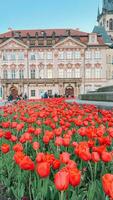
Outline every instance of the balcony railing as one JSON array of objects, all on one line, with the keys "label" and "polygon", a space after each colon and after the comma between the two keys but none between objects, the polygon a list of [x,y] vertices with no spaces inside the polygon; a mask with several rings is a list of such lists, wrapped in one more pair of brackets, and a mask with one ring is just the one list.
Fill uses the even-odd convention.
[{"label": "balcony railing", "polygon": [[49,84],[52,83],[50,84],[63,83],[81,83],[82,79],[80,78],[44,78],[32,79],[28,78],[30,79],[1,79],[1,83],[4,84],[47,84],[45,83]]}]

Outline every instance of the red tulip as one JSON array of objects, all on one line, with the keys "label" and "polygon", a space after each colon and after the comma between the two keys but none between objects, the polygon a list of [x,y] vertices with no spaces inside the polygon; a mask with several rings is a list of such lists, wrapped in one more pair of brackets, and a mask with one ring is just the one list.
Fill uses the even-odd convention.
[{"label": "red tulip", "polygon": [[41,147],[40,146],[39,142],[33,142],[33,146],[32,144],[34,150],[36,151],[37,150]]},{"label": "red tulip", "polygon": [[57,173],[56,174],[54,178],[54,183],[56,187],[57,190],[63,191],[68,189],[69,183],[69,173],[65,171],[60,171]]},{"label": "red tulip", "polygon": [[13,150],[16,152],[21,151],[23,151],[23,147],[22,144],[18,143],[13,146]]},{"label": "red tulip", "polygon": [[80,184],[81,178],[81,172],[76,168],[71,168],[69,171],[69,183],[74,187],[75,187]]},{"label": "red tulip", "polygon": [[11,140],[11,133],[12,132],[8,131],[7,132],[6,131],[4,135],[5,139],[9,140],[10,138]]},{"label": "red tulip", "polygon": [[60,159],[61,163],[66,163],[64,164],[68,163],[69,159],[70,161],[70,154],[67,152],[62,152],[64,153],[60,154]]},{"label": "red tulip", "polygon": [[16,164],[18,164],[22,161],[25,156],[23,152],[18,151],[18,152],[15,153],[13,159],[15,160]]},{"label": "red tulip", "polygon": [[36,158],[36,162],[39,163],[45,161],[45,154],[42,152],[41,152],[37,154]]},{"label": "red tulip", "polygon": [[103,189],[106,195],[108,195],[112,200],[113,198],[113,174],[105,174],[102,178],[102,183]]},{"label": "red tulip", "polygon": [[55,159],[52,164],[53,169],[55,170],[60,168],[60,161],[56,159]]},{"label": "red tulip", "polygon": [[99,162],[100,160],[100,155],[96,152],[92,152],[92,156],[91,154],[92,158],[92,161],[95,162]]},{"label": "red tulip", "polygon": [[24,158],[20,161],[19,165],[21,169],[26,170],[28,170],[33,171],[35,167],[34,164],[34,163],[30,158],[29,156],[24,156]]},{"label": "red tulip", "polygon": [[50,164],[47,162],[41,162],[40,164],[39,162],[36,168],[36,171],[39,176],[43,178],[45,178],[49,176],[50,172]]},{"label": "red tulip", "polygon": [[103,152],[102,155],[102,160],[105,162],[111,162],[112,160],[112,156],[111,152]]},{"label": "red tulip", "polygon": [[5,143],[1,145],[1,150],[4,154],[8,153],[10,149],[10,145],[9,144],[5,144]]},{"label": "red tulip", "polygon": [[17,137],[15,135],[11,135],[11,137],[10,141],[15,142],[17,141]]}]

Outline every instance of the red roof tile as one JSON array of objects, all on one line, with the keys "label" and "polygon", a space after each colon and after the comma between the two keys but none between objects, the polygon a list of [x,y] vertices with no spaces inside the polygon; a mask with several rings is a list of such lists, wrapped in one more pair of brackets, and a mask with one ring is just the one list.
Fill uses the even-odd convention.
[{"label": "red roof tile", "polygon": [[52,35],[54,31],[56,36],[62,36],[60,35],[65,36],[67,35],[66,31],[69,30],[70,30],[72,36],[81,36],[86,35],[87,37],[88,33],[79,31],[80,30],[72,29],[38,29],[36,30],[12,30],[2,34],[0,34],[0,38],[5,37],[10,37],[12,36],[12,32],[18,33],[19,32],[21,33],[21,37],[26,37],[28,33],[31,37],[35,36],[36,32],[37,32],[39,36],[42,36],[42,32],[45,32],[47,36],[52,36]]},{"label": "red roof tile", "polygon": [[[38,33],[38,36],[43,36],[42,32],[43,33],[45,32],[47,37],[52,36],[53,33],[55,33],[55,36],[67,36],[68,34],[67,30],[68,31],[70,31],[70,35],[74,37],[74,36],[77,37],[78,40],[83,43],[86,44],[88,43],[88,39],[89,33],[84,32],[80,31],[77,29],[37,29],[35,30],[11,30],[7,32],[0,34],[0,37],[1,39],[5,37],[7,38],[11,38],[14,32],[15,33],[20,33],[21,35],[21,37],[27,37],[27,33],[28,35],[29,33],[30,37],[35,37],[35,34]],[[103,42],[102,36],[101,38],[98,34],[98,39],[99,45],[105,45],[104,40]]]}]

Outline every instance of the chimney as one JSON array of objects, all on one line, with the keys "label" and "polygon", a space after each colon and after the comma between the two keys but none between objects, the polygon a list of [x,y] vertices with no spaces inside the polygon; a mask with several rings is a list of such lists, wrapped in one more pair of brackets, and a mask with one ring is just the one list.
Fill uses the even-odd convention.
[{"label": "chimney", "polygon": [[12,31],[13,30],[10,26],[8,29],[8,31]]}]

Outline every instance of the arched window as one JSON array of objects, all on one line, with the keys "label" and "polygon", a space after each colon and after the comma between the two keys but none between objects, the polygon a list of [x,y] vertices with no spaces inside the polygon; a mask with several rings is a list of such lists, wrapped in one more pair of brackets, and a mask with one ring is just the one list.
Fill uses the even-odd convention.
[{"label": "arched window", "polygon": [[109,30],[113,30],[113,19],[110,19],[109,22]]}]

